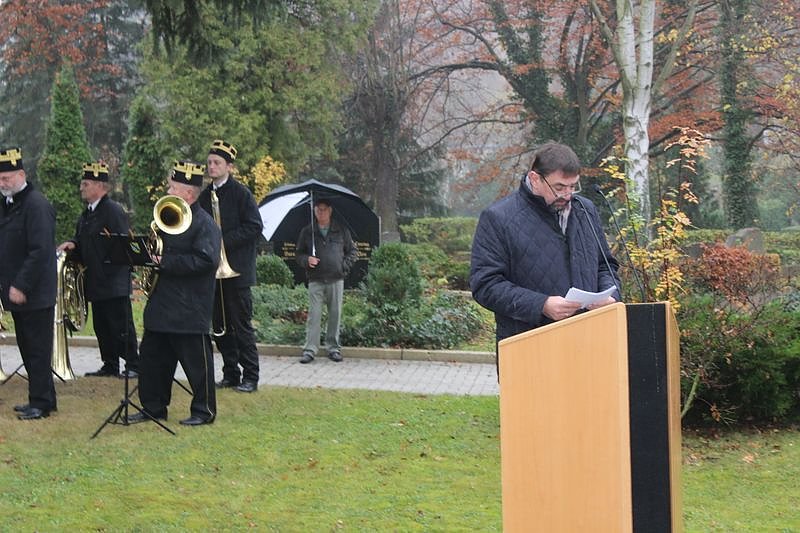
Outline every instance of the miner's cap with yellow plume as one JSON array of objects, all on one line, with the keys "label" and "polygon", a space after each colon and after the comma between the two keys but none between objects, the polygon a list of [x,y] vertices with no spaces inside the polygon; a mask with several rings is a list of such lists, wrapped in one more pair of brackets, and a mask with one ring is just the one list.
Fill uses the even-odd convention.
[{"label": "miner's cap with yellow plume", "polygon": [[99,161],[97,162],[83,164],[83,179],[86,180],[105,182],[109,182],[109,172],[108,165]]},{"label": "miner's cap with yellow plume", "polygon": [[235,161],[237,154],[236,148],[231,144],[222,140],[214,140],[210,149],[209,154],[217,155],[225,159],[227,163],[232,163]]},{"label": "miner's cap with yellow plume", "polygon": [[21,170],[23,169],[22,153],[20,147],[12,147],[0,150],[0,172],[11,172]]},{"label": "miner's cap with yellow plume", "polygon": [[176,161],[173,165],[171,179],[176,182],[199,187],[202,187],[205,173],[205,165],[201,165],[191,161],[187,161]]}]

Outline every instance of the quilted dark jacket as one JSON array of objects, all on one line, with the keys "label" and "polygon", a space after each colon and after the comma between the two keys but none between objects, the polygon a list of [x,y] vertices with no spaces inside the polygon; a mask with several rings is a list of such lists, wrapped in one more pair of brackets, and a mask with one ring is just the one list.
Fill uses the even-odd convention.
[{"label": "quilted dark jacket", "polygon": [[[544,303],[549,296],[564,296],[571,286],[596,293],[613,285],[620,287],[617,275],[618,263],[611,255],[594,205],[585,198],[573,196],[566,235],[561,232],[555,212],[548,208],[542,198],[533,194],[523,181],[518,191],[490,206],[480,216],[472,246],[470,284],[473,296],[478,303],[495,313],[497,341],[552,322],[549,318],[542,314]],[[613,297],[620,300],[619,291]],[[611,270],[606,264],[604,253]]]}]

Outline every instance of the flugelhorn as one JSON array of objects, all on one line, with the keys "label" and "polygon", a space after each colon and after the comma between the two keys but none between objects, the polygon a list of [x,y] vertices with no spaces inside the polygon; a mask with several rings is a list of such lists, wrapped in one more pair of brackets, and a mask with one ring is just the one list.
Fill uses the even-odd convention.
[{"label": "flugelhorn", "polygon": [[[223,239],[220,248],[220,260],[216,275],[217,280],[228,279],[238,277],[241,273],[234,271],[228,262]],[[222,282],[219,280],[219,288],[222,323],[222,328],[220,331],[212,330],[212,335],[217,336],[221,336],[225,335],[227,329]],[[214,220],[221,230],[221,217],[218,197],[212,186],[211,193],[211,201],[212,213]]]},{"label": "flugelhorn", "polygon": [[[161,256],[163,252],[163,242],[158,232],[175,235],[183,233],[190,227],[192,220],[191,206],[184,200],[176,195],[165,195],[156,202],[153,209],[153,220],[150,226],[151,231],[148,243],[148,251],[151,257]],[[142,277],[141,288],[146,297],[150,297],[158,279],[158,268],[149,268]]]}]

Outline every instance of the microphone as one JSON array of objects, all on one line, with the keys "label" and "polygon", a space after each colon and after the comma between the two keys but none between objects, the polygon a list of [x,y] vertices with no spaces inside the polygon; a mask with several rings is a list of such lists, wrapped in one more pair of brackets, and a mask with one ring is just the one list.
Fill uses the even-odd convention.
[{"label": "microphone", "polygon": [[621,242],[635,280],[640,291],[641,299],[642,302],[647,302],[646,291],[635,266],[631,258],[627,247],[627,243],[622,233],[619,225],[615,216],[614,211],[608,200],[604,194],[600,186],[595,182],[592,186],[593,191],[603,198],[606,206],[609,209],[615,229]]},{"label": "microphone", "polygon": [[[573,194],[573,196],[582,209],[589,227],[604,261],[607,267],[609,273],[614,280],[614,271],[611,267],[603,247],[599,238],[597,230],[595,228],[587,209],[586,209],[578,195]],[[621,300],[622,294],[620,287],[614,282],[614,286],[617,290]],[[603,290],[606,288],[600,288]]]}]

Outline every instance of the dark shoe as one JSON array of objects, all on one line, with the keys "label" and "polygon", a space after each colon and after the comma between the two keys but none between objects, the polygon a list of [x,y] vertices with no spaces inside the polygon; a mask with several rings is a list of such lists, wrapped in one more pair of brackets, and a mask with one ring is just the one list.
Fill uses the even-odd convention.
[{"label": "dark shoe", "polygon": [[154,420],[167,420],[167,416],[159,417],[152,417],[147,414],[143,412],[138,412],[127,416],[126,420],[128,424],[135,424],[148,421]]},{"label": "dark shoe", "polygon": [[213,423],[214,419],[210,419],[206,420],[195,416],[192,416],[188,418],[180,421],[180,424],[190,426],[195,426]]},{"label": "dark shoe", "polygon": [[[15,412],[20,413],[24,412],[30,409],[30,404],[19,404],[21,405],[16,405],[12,408]],[[48,411],[51,412],[57,412],[57,408],[52,408]]]},{"label": "dark shoe", "polygon": [[328,357],[331,360],[335,362],[340,362],[344,359],[343,358],[340,352],[336,351],[331,351],[333,352],[329,352]]},{"label": "dark shoe", "polygon": [[104,366],[97,371],[93,372],[89,372],[84,375],[87,377],[119,377],[119,370],[110,369]]},{"label": "dark shoe", "polygon": [[239,380],[232,380],[228,378],[224,378],[216,383],[216,388],[235,388],[239,386]]},{"label": "dark shoe", "polygon": [[236,387],[236,391],[250,393],[257,391],[258,386],[256,382],[252,381],[243,381],[240,385]]},{"label": "dark shoe", "polygon": [[34,407],[29,407],[18,415],[18,419],[23,420],[31,420],[45,418],[49,416],[50,412],[46,410],[44,410]]},{"label": "dark shoe", "polygon": [[300,359],[300,363],[303,364],[307,364],[313,361],[314,359],[314,355],[310,352],[303,352],[303,353]]},{"label": "dark shoe", "polygon": [[135,370],[129,369],[123,371],[119,376],[123,378],[126,377],[130,379],[135,379],[139,377],[139,373]]}]

